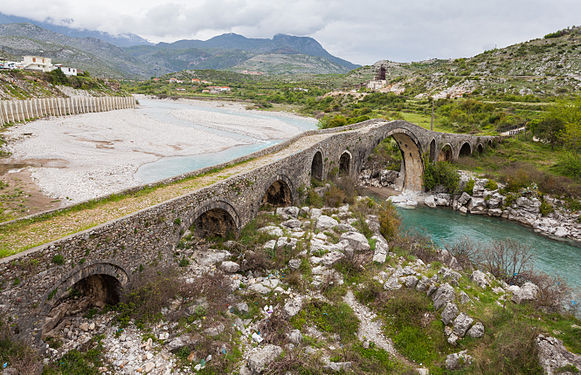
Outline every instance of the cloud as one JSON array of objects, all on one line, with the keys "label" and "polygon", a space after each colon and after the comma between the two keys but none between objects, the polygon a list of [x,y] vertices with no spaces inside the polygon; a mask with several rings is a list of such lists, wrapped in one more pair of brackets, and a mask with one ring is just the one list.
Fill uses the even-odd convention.
[{"label": "cloud", "polygon": [[50,17],[58,21],[72,19],[75,27],[95,29],[112,33],[135,33],[155,41],[169,41],[188,38],[207,38],[225,32],[236,32],[251,37],[268,37],[280,33],[314,37],[332,53],[357,63],[368,64],[383,59],[402,61],[419,60],[434,57],[442,58],[471,56],[495,45],[499,47],[537,37],[574,24],[581,13],[581,3],[577,0],[490,0],[486,1],[464,0],[370,0],[348,1],[296,0],[291,2],[278,0],[176,0],[168,2],[149,0],[103,0],[99,2],[78,0],[54,0],[47,3],[36,0],[24,2],[6,2],[1,12],[42,20]]}]

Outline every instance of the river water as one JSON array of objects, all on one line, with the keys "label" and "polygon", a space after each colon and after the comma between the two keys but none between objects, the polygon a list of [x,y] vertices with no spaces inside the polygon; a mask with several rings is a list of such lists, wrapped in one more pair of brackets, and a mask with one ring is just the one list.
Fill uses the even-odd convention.
[{"label": "river water", "polygon": [[236,130],[226,130],[208,126],[203,121],[189,120],[182,119],[171,115],[172,111],[186,110],[191,109],[207,113],[217,113],[232,116],[228,119],[235,124],[238,118],[240,125],[254,120],[258,121],[269,120],[280,122],[296,129],[298,133],[317,128],[317,121],[312,118],[295,116],[285,113],[250,111],[212,106],[202,102],[190,101],[186,103],[178,101],[174,102],[165,100],[139,99],[142,110],[150,116],[166,123],[170,122],[176,125],[198,129],[214,134],[218,137],[225,137],[240,141],[241,145],[235,146],[219,152],[176,157],[164,157],[154,162],[143,165],[137,171],[135,175],[141,183],[150,183],[199,169],[223,163],[255,152],[284,141],[284,139],[274,139],[266,140],[253,137],[246,132],[242,125]]},{"label": "river water", "polygon": [[495,240],[511,239],[530,246],[535,256],[535,268],[548,274],[561,276],[573,290],[576,301],[581,295],[581,247],[577,247],[569,243],[549,239],[534,233],[531,229],[504,219],[479,215],[465,215],[451,209],[418,207],[414,209],[397,208],[402,220],[402,230],[428,235],[436,245],[443,247],[454,244],[466,237],[476,243],[485,246]]}]

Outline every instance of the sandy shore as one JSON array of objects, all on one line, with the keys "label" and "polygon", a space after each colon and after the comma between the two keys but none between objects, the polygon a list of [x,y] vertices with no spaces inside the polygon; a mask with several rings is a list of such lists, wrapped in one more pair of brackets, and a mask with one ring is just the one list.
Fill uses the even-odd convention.
[{"label": "sandy shore", "polygon": [[[144,100],[140,108],[46,119],[15,126],[7,132],[12,157],[6,163],[25,163],[29,160],[50,160],[54,162],[27,167],[33,179],[47,196],[63,200],[63,204],[78,202],[118,191],[141,184],[133,175],[140,166],[166,157],[185,156],[217,152],[238,145],[256,143],[262,140],[290,138],[303,130],[275,118],[257,118],[256,111],[246,111],[241,103],[232,103],[189,101],[156,101]],[[220,108],[226,108],[228,113],[220,113]],[[216,133],[215,129],[232,133]],[[188,126],[188,122],[199,126]]]}]

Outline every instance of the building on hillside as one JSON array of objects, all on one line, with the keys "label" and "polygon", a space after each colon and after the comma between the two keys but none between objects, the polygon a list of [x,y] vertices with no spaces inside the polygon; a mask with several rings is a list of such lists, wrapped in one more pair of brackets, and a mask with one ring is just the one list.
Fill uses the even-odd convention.
[{"label": "building on hillside", "polygon": [[196,84],[200,84],[202,81],[200,79],[196,78],[192,78],[191,81],[191,83]]},{"label": "building on hillside", "polygon": [[54,66],[52,65],[51,58],[49,58],[38,56],[24,56],[22,63],[22,69],[29,70],[48,72],[54,70]]},{"label": "building on hillside", "polygon": [[227,86],[208,86],[207,89],[208,89],[210,93],[215,94],[220,93],[227,92],[231,91],[231,88]]},{"label": "building on hillside", "polygon": [[65,75],[70,76],[77,76],[77,72],[78,73],[76,68],[66,67],[62,66],[62,64],[55,64],[55,67],[61,69]]},{"label": "building on hillside", "polygon": [[18,69],[18,67],[20,63],[19,62],[9,61],[0,61],[0,69],[7,69],[11,70]]},{"label": "building on hillside", "polygon": [[183,83],[183,81],[178,79],[174,77],[172,77],[167,81],[170,83]]}]

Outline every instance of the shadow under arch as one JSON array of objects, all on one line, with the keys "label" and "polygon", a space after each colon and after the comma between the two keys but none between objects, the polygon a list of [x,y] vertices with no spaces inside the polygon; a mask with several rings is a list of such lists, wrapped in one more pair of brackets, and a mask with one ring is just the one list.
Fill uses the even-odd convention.
[{"label": "shadow under arch", "polygon": [[211,236],[216,236],[225,237],[229,234],[237,235],[241,224],[240,218],[235,208],[228,202],[224,200],[217,200],[207,202],[193,212],[192,221],[188,224],[194,234],[202,237]]},{"label": "shadow under arch", "polygon": [[434,161],[436,160],[436,142],[434,138],[433,138],[430,143],[429,146],[429,160],[433,162]]},{"label": "shadow under arch", "polygon": [[438,154],[437,161],[452,161],[453,159],[453,151],[452,147],[450,143],[446,143],[441,149],[439,153]]},{"label": "shadow under arch", "polygon": [[323,156],[321,151],[317,150],[314,155],[312,159],[311,168],[311,178],[316,180],[318,181],[322,181],[324,173],[323,172],[324,168],[323,163]]},{"label": "shadow under arch", "polygon": [[352,156],[350,152],[346,150],[341,155],[339,161],[339,177],[342,177],[349,176],[351,172]]},{"label": "shadow under arch", "polygon": [[459,157],[464,156],[470,156],[472,153],[472,148],[469,142],[464,142],[461,147],[459,153]]},{"label": "shadow under arch", "polygon": [[85,309],[95,306],[102,307],[108,304],[115,304],[119,302],[123,288],[130,282],[130,275],[123,267],[113,260],[107,260],[105,261],[98,261],[80,266],[76,267],[60,280],[57,287],[48,291],[44,297],[45,304],[43,310],[43,314],[46,318],[42,328],[43,335],[57,326],[67,314],[67,300],[73,295],[85,297],[84,304]]},{"label": "shadow under arch", "polygon": [[287,176],[283,174],[278,174],[269,180],[269,182],[265,185],[264,192],[259,203],[259,207],[265,205],[270,205],[276,207],[290,206],[294,203],[296,198],[294,186],[291,179]]}]

